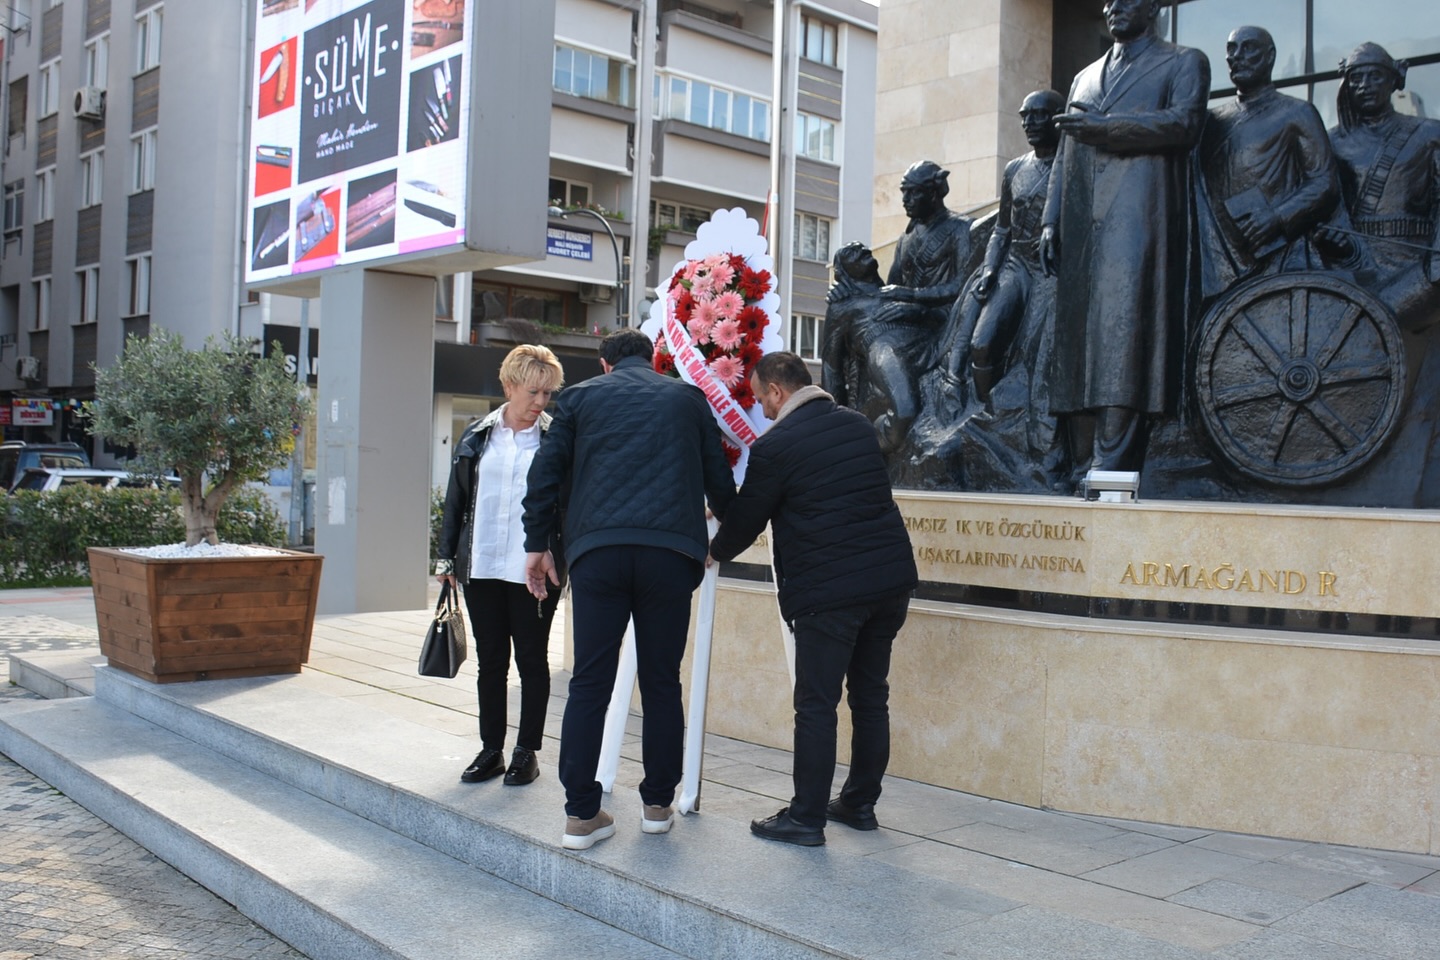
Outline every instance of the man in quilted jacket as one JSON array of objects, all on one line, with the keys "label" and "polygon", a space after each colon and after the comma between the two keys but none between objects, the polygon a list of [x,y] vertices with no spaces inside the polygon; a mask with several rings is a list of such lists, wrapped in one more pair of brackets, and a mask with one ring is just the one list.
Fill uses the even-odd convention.
[{"label": "man in quilted jacket", "polygon": [[[752,446],[744,483],[709,547],[714,560],[734,559],[771,523],[775,551],[775,569],[781,613],[795,634],[794,796],[789,806],[769,818],[753,820],[750,831],[763,838],[802,845],[823,845],[827,818],[859,830],[876,830],[875,806],[889,758],[888,676],[892,643],[905,621],[917,574],[910,541],[894,498],[874,426],[862,414],[837,405],[829,394],[814,385],[803,361],[793,353],[767,353],[753,368],[752,387],[772,425]],[[851,770],[837,798],[828,799],[836,758],[837,708],[843,686],[847,687],[852,720]]]},{"label": "man in quilted jacket", "polygon": [[569,491],[564,509],[563,542],[570,575],[575,664],[560,736],[559,777],[566,790],[566,826],[562,846],[582,850],[614,834],[613,816],[600,809],[602,790],[596,778],[606,711],[615,681],[620,647],[628,622],[634,621],[639,685],[644,709],[643,733],[642,828],[646,833],[665,833],[673,821],[673,796],[682,774],[684,723],[679,670],[687,639],[692,594],[702,578],[707,550],[706,503],[720,517],[735,495],[734,482],[709,405],[698,388],[652,371],[653,342],[638,330],[624,329],[605,338],[598,349],[604,375],[567,388],[559,396],[551,426],[532,463],[523,504],[528,588],[539,598],[555,587],[554,562],[547,549],[562,488]]}]

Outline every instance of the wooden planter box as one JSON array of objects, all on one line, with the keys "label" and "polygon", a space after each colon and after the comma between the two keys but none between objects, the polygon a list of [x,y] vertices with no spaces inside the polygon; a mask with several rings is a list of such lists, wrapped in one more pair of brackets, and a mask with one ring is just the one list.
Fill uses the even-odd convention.
[{"label": "wooden planter box", "polygon": [[308,658],[323,557],[293,550],[266,556],[187,559],[151,558],[112,548],[88,548],[101,650],[111,665],[156,683],[297,673]]}]

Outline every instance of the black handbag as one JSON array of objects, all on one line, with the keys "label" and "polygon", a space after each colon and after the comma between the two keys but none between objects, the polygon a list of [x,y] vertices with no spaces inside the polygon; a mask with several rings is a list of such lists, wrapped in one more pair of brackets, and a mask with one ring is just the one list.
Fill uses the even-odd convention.
[{"label": "black handbag", "polygon": [[419,656],[418,671],[421,676],[454,678],[467,656],[466,624],[456,596],[457,591],[452,591],[451,582],[447,580],[443,585],[433,620],[428,630]]}]

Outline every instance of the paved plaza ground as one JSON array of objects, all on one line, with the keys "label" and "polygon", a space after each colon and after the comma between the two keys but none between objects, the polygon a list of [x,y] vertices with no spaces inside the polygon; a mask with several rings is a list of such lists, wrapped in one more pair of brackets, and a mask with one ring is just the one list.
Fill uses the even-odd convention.
[{"label": "paved plaza ground", "polygon": [[[953,957],[1081,960],[1216,958],[1220,960],[1416,960],[1440,956],[1440,858],[1091,817],[1025,807],[893,778],[878,810],[883,829],[867,835],[832,826],[826,851],[863,856],[967,889]],[[0,760],[0,958],[110,956],[243,958],[301,956],[219,900],[5,758]],[[454,682],[416,677],[413,660],[429,613],[421,610],[319,618],[308,671],[323,675],[328,692],[464,737],[476,729],[472,664]],[[739,853],[780,854],[745,832],[744,821],[771,813],[790,796],[788,752],[709,735],[706,741],[703,817],[732,821]],[[72,662],[97,656],[89,589],[0,592],[0,652]],[[556,668],[542,775],[551,779],[568,674]],[[620,773],[626,802],[639,770],[632,737]],[[560,665],[564,605],[552,641],[552,665]],[[30,695],[6,683],[0,709]]]}]

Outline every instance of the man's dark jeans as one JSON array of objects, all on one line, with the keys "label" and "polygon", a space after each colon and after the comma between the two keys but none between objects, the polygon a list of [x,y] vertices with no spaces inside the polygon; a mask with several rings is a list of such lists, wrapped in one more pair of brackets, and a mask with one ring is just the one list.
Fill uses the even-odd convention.
[{"label": "man's dark jeans", "polygon": [[672,550],[641,546],[608,546],[588,551],[575,562],[570,571],[574,666],[562,727],[558,775],[566,790],[566,814],[589,820],[600,810],[602,789],[595,777],[603,739],[605,715],[614,686],[621,644],[628,623],[633,617],[636,636],[637,672],[643,707],[642,747],[645,776],[638,789],[645,804],[669,806],[682,776],[684,723],[679,671],[687,640],[691,597],[703,574],[701,562]]},{"label": "man's dark jeans", "polygon": [[881,792],[881,781],[888,765],[890,746],[887,680],[893,640],[907,619],[909,594],[900,594],[882,600],[824,610],[794,620],[796,681],[795,685],[794,778],[795,795],[790,804],[790,818],[805,826],[824,827],[836,759],[837,709],[843,683],[848,690],[847,700],[853,718],[850,772],[839,796],[850,807],[875,803]]}]

